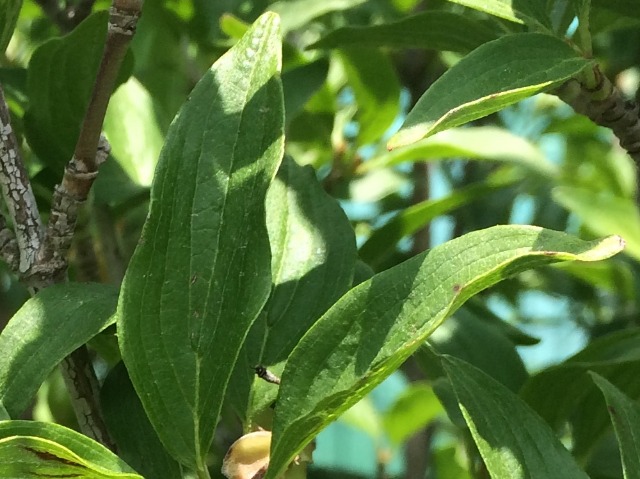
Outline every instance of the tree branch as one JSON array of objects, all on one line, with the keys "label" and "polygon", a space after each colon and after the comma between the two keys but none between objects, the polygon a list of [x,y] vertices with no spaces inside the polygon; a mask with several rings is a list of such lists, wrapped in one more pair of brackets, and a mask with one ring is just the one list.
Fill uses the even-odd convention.
[{"label": "tree branch", "polygon": [[19,257],[20,253],[18,245],[13,232],[7,225],[4,215],[0,214],[0,257],[9,267],[13,271],[18,271],[20,258]]},{"label": "tree branch", "polygon": [[[42,224],[33,192],[22,160],[21,155],[15,135],[11,126],[8,106],[5,99],[3,89],[0,84],[0,185],[14,229],[16,242],[19,248],[19,258],[18,273],[26,273],[35,262],[41,246],[42,234]],[[3,229],[7,229],[5,224]]]},{"label": "tree branch", "polygon": [[620,146],[627,151],[636,164],[640,181],[640,107],[636,101],[626,99],[622,94],[601,71],[597,65],[587,72],[579,79],[572,79],[565,83],[555,92],[557,96],[570,105],[578,113],[585,115],[598,125],[611,129],[620,142]]},{"label": "tree branch", "polygon": [[[24,168],[9,119],[8,109],[3,94],[0,98],[0,183],[15,230],[15,240],[4,219],[0,223],[0,245],[3,257],[12,265],[16,264],[15,255],[17,245],[20,257],[17,272],[33,293],[48,286],[67,280],[68,253],[76,226],[79,208],[86,200],[101,163],[105,161],[109,153],[108,143],[100,134],[109,99],[114,89],[118,73],[140,16],[143,0],[113,0],[109,20],[106,44],[90,100],[73,156],[65,169],[62,183],[55,188],[50,217],[43,236],[40,218],[27,174]],[[86,435],[114,450],[114,445],[107,432],[99,406],[98,383],[86,345],[82,346],[65,358],[61,366],[79,424]]]}]

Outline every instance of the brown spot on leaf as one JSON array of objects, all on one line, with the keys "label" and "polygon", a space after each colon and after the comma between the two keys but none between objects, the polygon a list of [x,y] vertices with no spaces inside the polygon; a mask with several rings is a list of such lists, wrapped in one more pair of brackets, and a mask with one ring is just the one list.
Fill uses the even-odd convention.
[{"label": "brown spot on leaf", "polygon": [[44,461],[57,462],[69,466],[73,466],[77,467],[78,465],[77,463],[64,458],[59,457],[54,454],[45,451],[41,451],[30,447],[24,446],[25,450],[35,455],[39,458]]}]

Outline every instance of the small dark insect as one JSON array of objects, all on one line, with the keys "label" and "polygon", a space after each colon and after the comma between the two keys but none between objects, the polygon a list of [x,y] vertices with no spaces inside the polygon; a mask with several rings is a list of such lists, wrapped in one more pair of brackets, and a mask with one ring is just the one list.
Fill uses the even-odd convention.
[{"label": "small dark insect", "polygon": [[254,367],[256,375],[267,382],[278,385],[280,384],[280,378],[266,369],[264,366],[258,365]]}]

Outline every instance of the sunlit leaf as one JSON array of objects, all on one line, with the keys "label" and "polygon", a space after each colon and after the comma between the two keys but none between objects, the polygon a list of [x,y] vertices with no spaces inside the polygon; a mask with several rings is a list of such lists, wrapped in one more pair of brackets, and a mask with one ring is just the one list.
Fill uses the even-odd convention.
[{"label": "sunlit leaf", "polygon": [[114,287],[106,284],[76,283],[66,283],[44,289],[24,304],[8,323],[0,335],[0,401],[12,417],[18,417],[29,405],[38,389],[54,367],[58,365],[63,358],[85,343],[115,321],[114,313],[116,308],[118,290]]},{"label": "sunlit leaf", "polygon": [[415,351],[434,330],[468,298],[502,279],[534,266],[565,260],[601,260],[619,252],[624,245],[618,236],[594,242],[585,242],[565,234],[528,226],[501,226],[471,233],[425,252],[362,283],[343,296],[307,333],[293,351],[283,374],[275,410],[271,462],[266,479],[276,478],[297,453],[323,428],[388,376],[410,355]]},{"label": "sunlit leaf", "polygon": [[561,470],[562,477],[568,479],[588,479],[587,475],[581,470],[571,455],[545,422],[538,416],[514,393],[470,364],[450,356],[446,356],[441,360],[457,396],[461,408],[479,451],[492,478],[497,479],[545,479],[556,476]]},{"label": "sunlit leaf", "polygon": [[540,92],[546,91],[574,76],[591,63],[580,56],[562,40],[553,36],[539,33],[520,33],[505,36],[481,46],[462,59],[431,85],[409,114],[402,129],[388,141],[389,149],[408,145],[443,130],[457,126],[488,115],[516,102]]},{"label": "sunlit leaf", "polygon": [[137,248],[127,270],[119,303],[118,332],[122,354],[133,384],[158,435],[173,457],[189,467],[203,470],[205,457],[211,443],[228,380],[247,332],[266,302],[271,290],[271,259],[265,219],[264,201],[268,187],[282,158],[284,119],[282,89],[279,78],[281,50],[278,17],[271,12],[260,17],[243,38],[217,61],[199,82],[171,127],[161,154],[152,188],[150,211]]}]

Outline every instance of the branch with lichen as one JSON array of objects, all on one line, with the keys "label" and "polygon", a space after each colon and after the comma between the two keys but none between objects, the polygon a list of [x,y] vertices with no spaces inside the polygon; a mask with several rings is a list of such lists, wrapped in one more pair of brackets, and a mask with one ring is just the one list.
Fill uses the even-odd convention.
[{"label": "branch with lichen", "polygon": [[640,181],[640,107],[637,101],[626,99],[618,89],[601,71],[597,65],[591,69],[587,69],[577,78],[570,80],[560,87],[555,93],[578,113],[585,115],[598,125],[611,129],[620,142],[620,146],[627,151],[636,164]]},{"label": "branch with lichen", "polygon": [[[10,121],[8,108],[0,87],[0,184],[14,230],[8,228],[6,219],[0,216],[0,255],[33,293],[48,286],[67,280],[68,255],[77,222],[79,209],[86,200],[101,163],[109,156],[109,145],[101,134],[102,126],[111,94],[114,90],[118,73],[140,16],[143,0],[114,0],[110,12],[107,38],[101,62],[73,156],[65,168],[61,184],[55,187],[48,223],[44,229]],[[82,346],[63,360],[62,369],[78,422],[86,435],[113,449],[113,444],[105,427],[98,401],[98,383],[86,346]]]}]

